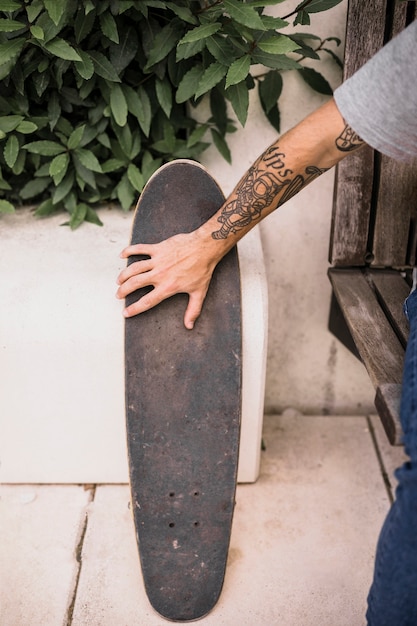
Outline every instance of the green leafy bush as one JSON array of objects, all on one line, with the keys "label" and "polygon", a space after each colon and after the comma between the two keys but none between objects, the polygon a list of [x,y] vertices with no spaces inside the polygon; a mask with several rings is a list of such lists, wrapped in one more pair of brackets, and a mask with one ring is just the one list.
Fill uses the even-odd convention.
[{"label": "green leafy bush", "polygon": [[[69,225],[74,229],[85,220],[100,224],[95,208],[105,203],[116,203],[128,210],[148,178],[163,162],[180,157],[197,159],[207,145],[205,137],[209,136],[224,158],[231,161],[226,136],[236,128],[227,114],[228,101],[242,126],[246,123],[249,90],[257,87],[264,113],[279,132],[279,98],[282,86],[282,72],[296,70],[312,88],[322,93],[331,94],[330,85],[318,71],[303,65],[305,59],[320,60],[323,53],[341,63],[331,47],[340,43],[336,38],[321,39],[310,33],[284,34],[290,21],[308,26],[311,13],[325,11],[342,0],[306,0],[287,15],[284,1],[192,0],[166,1],[146,0],[0,0],[0,212],[12,212],[17,205],[30,203],[38,205],[34,215],[44,216],[63,209],[69,213]],[[205,95],[209,98],[211,116],[204,123],[196,122],[191,111]],[[264,15],[265,6],[283,4],[283,18]],[[265,72],[255,77],[250,73],[253,65],[265,66]]]}]

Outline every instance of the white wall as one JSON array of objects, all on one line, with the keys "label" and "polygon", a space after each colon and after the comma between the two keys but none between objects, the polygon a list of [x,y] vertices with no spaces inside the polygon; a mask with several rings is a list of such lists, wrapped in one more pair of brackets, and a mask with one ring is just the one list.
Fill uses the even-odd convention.
[{"label": "white wall", "polygon": [[[327,261],[332,203],[334,172],[329,171],[268,218],[260,225],[269,285],[269,340],[266,391],[266,412],[280,412],[287,407],[294,407],[305,413],[354,413],[372,410],[374,392],[363,367],[327,329],[331,290],[327,275]],[[214,147],[204,153],[203,162],[217,179],[225,193],[229,193],[246,170],[265,148],[276,139],[277,133],[265,120],[254,89],[251,93],[250,111],[247,124],[228,139],[232,152],[232,164],[228,165],[218,154]],[[326,100],[306,86],[293,71],[284,76],[284,89],[280,100],[281,116],[281,133],[285,132]],[[311,14],[311,32],[323,37],[336,36],[344,40],[347,0],[325,13]],[[341,74],[334,63],[328,60],[319,67],[334,89],[340,83]],[[282,16],[284,4],[272,8],[271,13]],[[292,5],[297,6],[297,2],[285,2],[285,12]],[[297,28],[305,32],[307,27]]]}]

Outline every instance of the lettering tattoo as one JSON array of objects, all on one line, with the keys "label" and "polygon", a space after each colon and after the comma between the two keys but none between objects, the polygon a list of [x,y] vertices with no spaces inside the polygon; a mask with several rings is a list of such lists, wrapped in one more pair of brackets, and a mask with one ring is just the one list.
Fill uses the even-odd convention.
[{"label": "lettering tattoo", "polygon": [[337,138],[335,142],[336,146],[340,151],[345,152],[349,152],[354,150],[360,147],[364,142],[347,124],[342,132]]},{"label": "lettering tattoo", "polygon": [[236,233],[256,220],[260,220],[263,211],[273,205],[278,195],[282,193],[277,204],[277,208],[297,194],[300,190],[326,170],[312,165],[307,167],[304,175],[300,174],[292,176],[294,172],[285,165],[286,155],[277,146],[269,148],[259,161],[250,168],[247,174],[241,181],[235,191],[236,197],[225,205],[218,220],[222,225],[220,229],[212,233],[212,239],[226,239],[230,233]]}]

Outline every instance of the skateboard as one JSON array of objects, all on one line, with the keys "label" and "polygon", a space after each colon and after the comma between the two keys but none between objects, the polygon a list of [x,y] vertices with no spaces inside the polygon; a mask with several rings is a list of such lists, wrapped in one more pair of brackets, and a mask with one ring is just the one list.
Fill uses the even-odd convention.
[{"label": "skateboard", "polygon": [[[132,507],[144,583],[148,599],[155,610],[166,619],[174,621],[189,621],[201,618],[214,607],[220,595],[224,580],[235,500],[241,409],[241,306],[239,269],[236,249],[232,249],[221,261],[215,269],[202,312],[192,331],[185,329],[183,319],[188,297],[185,293],[176,295],[148,311],[125,321],[126,422]],[[203,167],[195,162],[181,159],[164,165],[151,177],[140,196],[133,222],[131,243],[155,243],[181,232],[191,232],[213,215],[225,200],[218,185]],[[145,288],[130,295],[126,304],[131,304],[145,293]],[[132,257],[128,262],[135,262],[142,257]]]}]

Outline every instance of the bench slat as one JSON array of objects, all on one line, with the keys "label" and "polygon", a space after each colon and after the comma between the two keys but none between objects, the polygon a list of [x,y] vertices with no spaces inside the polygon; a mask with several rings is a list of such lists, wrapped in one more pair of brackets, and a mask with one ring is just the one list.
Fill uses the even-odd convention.
[{"label": "bench slat", "polygon": [[[366,147],[339,163],[336,169],[334,204],[331,231],[329,260],[332,265],[349,265],[353,266],[364,265],[367,254],[368,232],[372,198],[374,163],[373,149]],[[382,47],[384,41],[386,0],[350,0],[347,22],[343,80],[348,78],[368,60]]]},{"label": "bench slat", "polygon": [[406,266],[408,261],[408,248],[410,223],[417,205],[417,162],[404,162],[396,161],[384,155],[380,155],[380,169],[379,188],[374,231],[372,265],[377,266],[402,267]]},{"label": "bench slat", "polygon": [[329,269],[329,276],[337,299],[366,369],[375,388],[385,383],[401,384],[404,355],[404,349],[382,310],[379,304],[375,293],[360,269]]},{"label": "bench slat", "polygon": [[401,391],[401,385],[397,384],[392,384],[386,383],[377,388],[375,399],[375,404],[389,441],[393,445],[402,445],[403,435],[400,419]]},{"label": "bench slat", "polygon": [[369,276],[377,292],[382,307],[390,323],[393,327],[399,337],[404,349],[407,343],[409,332],[409,325],[403,311],[403,302],[409,294],[410,288],[405,279],[401,276],[399,272],[386,270],[382,271],[370,270]]}]

